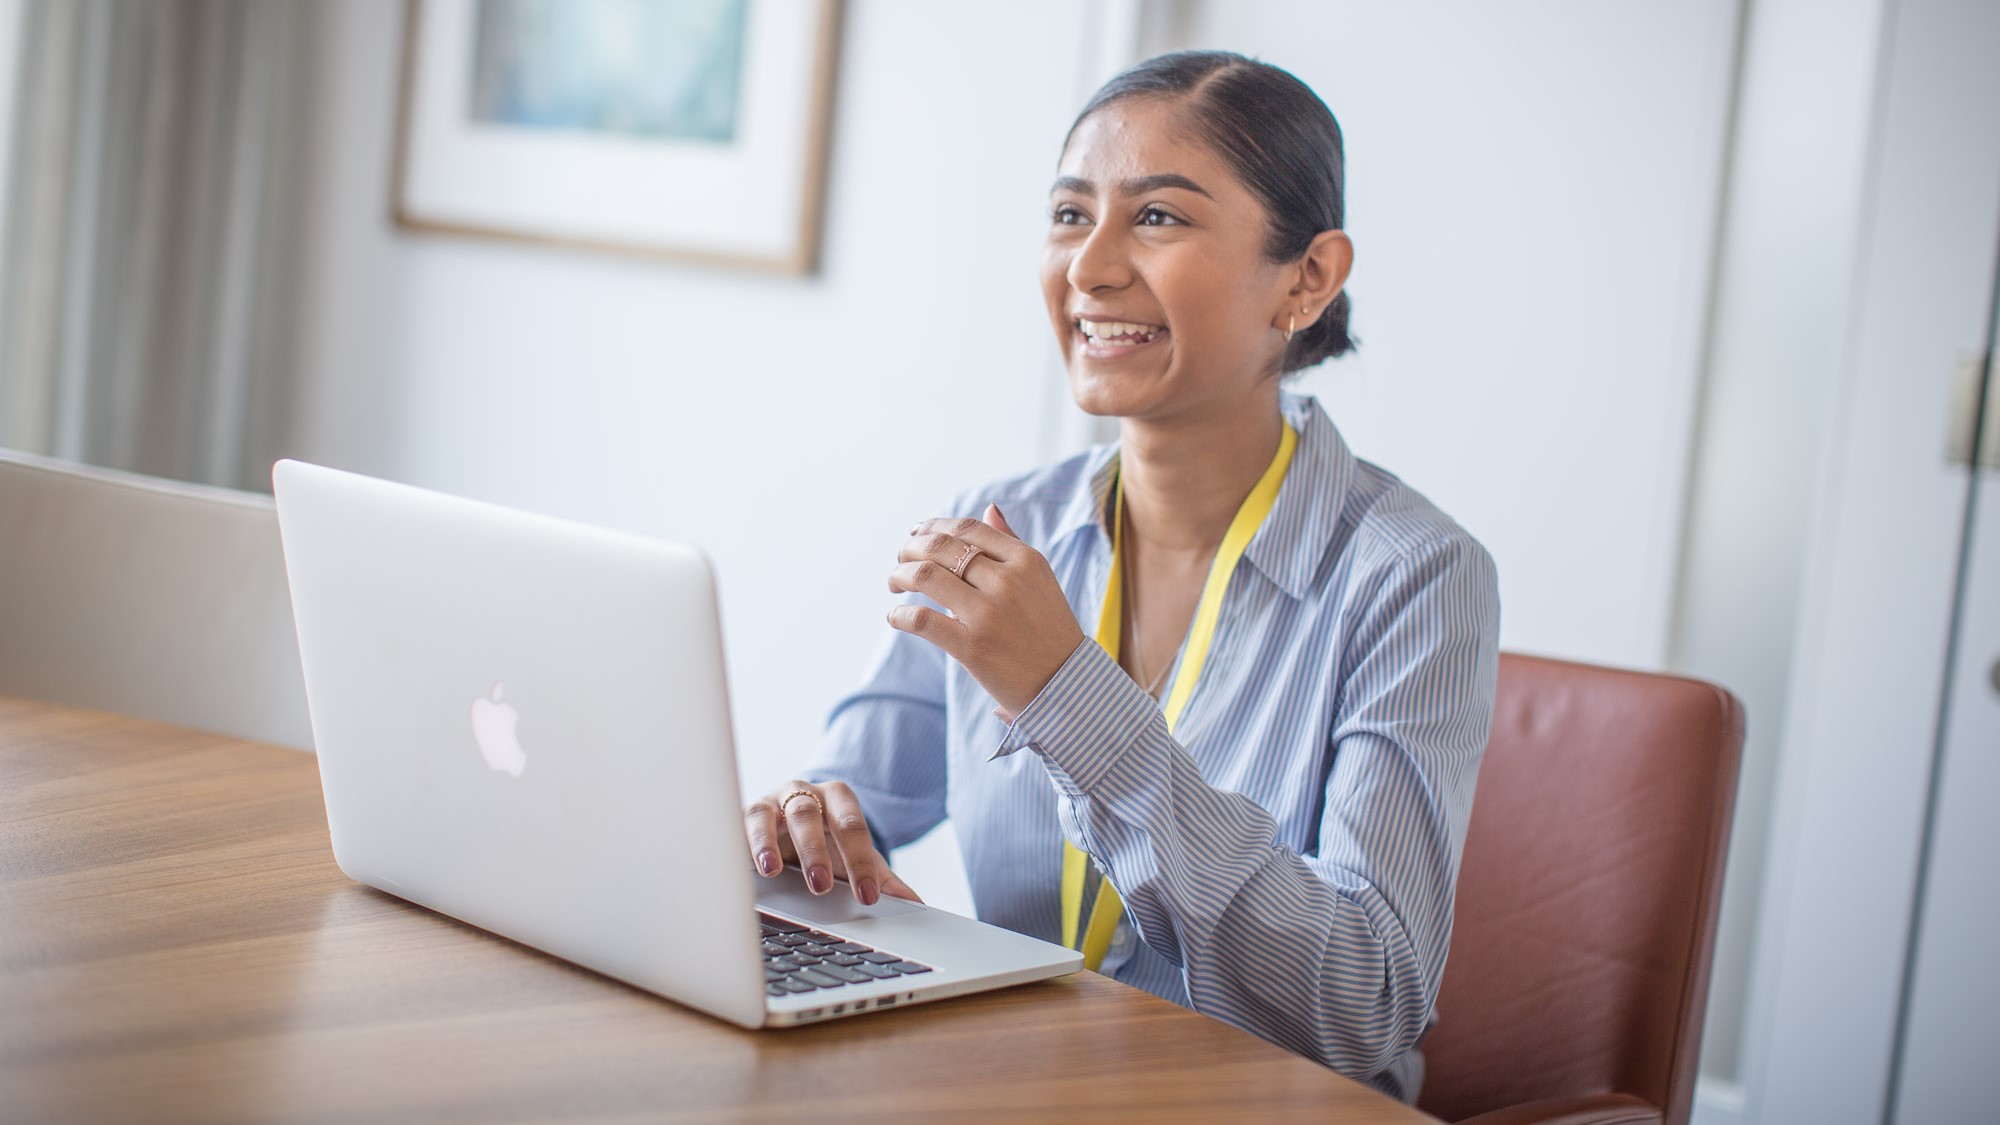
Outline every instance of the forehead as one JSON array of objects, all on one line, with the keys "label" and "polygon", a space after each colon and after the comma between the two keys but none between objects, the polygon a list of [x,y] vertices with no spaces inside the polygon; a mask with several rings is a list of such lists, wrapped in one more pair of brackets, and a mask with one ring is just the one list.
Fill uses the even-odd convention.
[{"label": "forehead", "polygon": [[1174,101],[1153,97],[1130,98],[1097,110],[1078,125],[1062,155],[1057,175],[1088,180],[1101,191],[1111,191],[1118,182],[1171,173],[1188,177],[1217,198],[1243,192],[1229,168],[1188,126],[1184,109]]}]

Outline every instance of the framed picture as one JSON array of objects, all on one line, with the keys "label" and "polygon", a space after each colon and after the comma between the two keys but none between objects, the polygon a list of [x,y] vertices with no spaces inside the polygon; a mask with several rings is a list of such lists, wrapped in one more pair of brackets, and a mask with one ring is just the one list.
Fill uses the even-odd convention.
[{"label": "framed picture", "polygon": [[647,254],[795,273],[816,268],[839,0],[409,0],[401,118],[392,206],[395,221],[405,228]]}]

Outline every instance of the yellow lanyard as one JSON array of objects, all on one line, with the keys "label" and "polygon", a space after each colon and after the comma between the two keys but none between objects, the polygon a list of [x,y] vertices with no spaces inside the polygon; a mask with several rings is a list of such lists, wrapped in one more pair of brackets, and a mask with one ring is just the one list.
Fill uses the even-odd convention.
[{"label": "yellow lanyard", "polygon": [[[1273,507],[1298,441],[1296,431],[1286,422],[1277,453],[1236,514],[1215,557],[1194,616],[1182,662],[1163,710],[1168,728],[1173,731],[1193,692],[1213,642],[1224,594],[1246,547]],[[1122,910],[1122,900],[1108,878],[1101,880],[1081,946],[1077,944],[1089,857],[1066,839],[1061,888],[1063,945],[1083,951],[1085,967],[1093,971],[1101,967]],[[1122,630],[1123,534],[1121,473],[1114,504],[1113,555],[1095,640],[1114,660],[1118,660]]]}]

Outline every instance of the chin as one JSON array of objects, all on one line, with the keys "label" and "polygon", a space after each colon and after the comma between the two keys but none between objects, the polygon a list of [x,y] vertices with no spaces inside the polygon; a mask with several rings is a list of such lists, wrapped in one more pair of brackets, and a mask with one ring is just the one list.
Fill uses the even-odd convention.
[{"label": "chin", "polygon": [[1167,394],[1165,374],[1157,372],[1142,376],[1131,374],[1112,374],[1083,369],[1073,362],[1069,366],[1069,380],[1073,401],[1085,413],[1100,417],[1129,417],[1155,413]]}]

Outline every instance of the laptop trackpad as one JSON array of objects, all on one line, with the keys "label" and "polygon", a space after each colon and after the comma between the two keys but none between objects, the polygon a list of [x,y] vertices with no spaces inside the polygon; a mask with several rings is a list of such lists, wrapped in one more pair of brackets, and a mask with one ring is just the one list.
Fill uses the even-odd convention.
[{"label": "laptop trackpad", "polygon": [[812,895],[805,886],[802,876],[795,868],[789,867],[781,874],[759,882],[757,900],[760,907],[798,920],[831,926],[893,916],[918,910],[917,904],[884,894],[874,906],[863,906],[856,901],[848,884],[836,881],[833,890],[823,896]]}]

